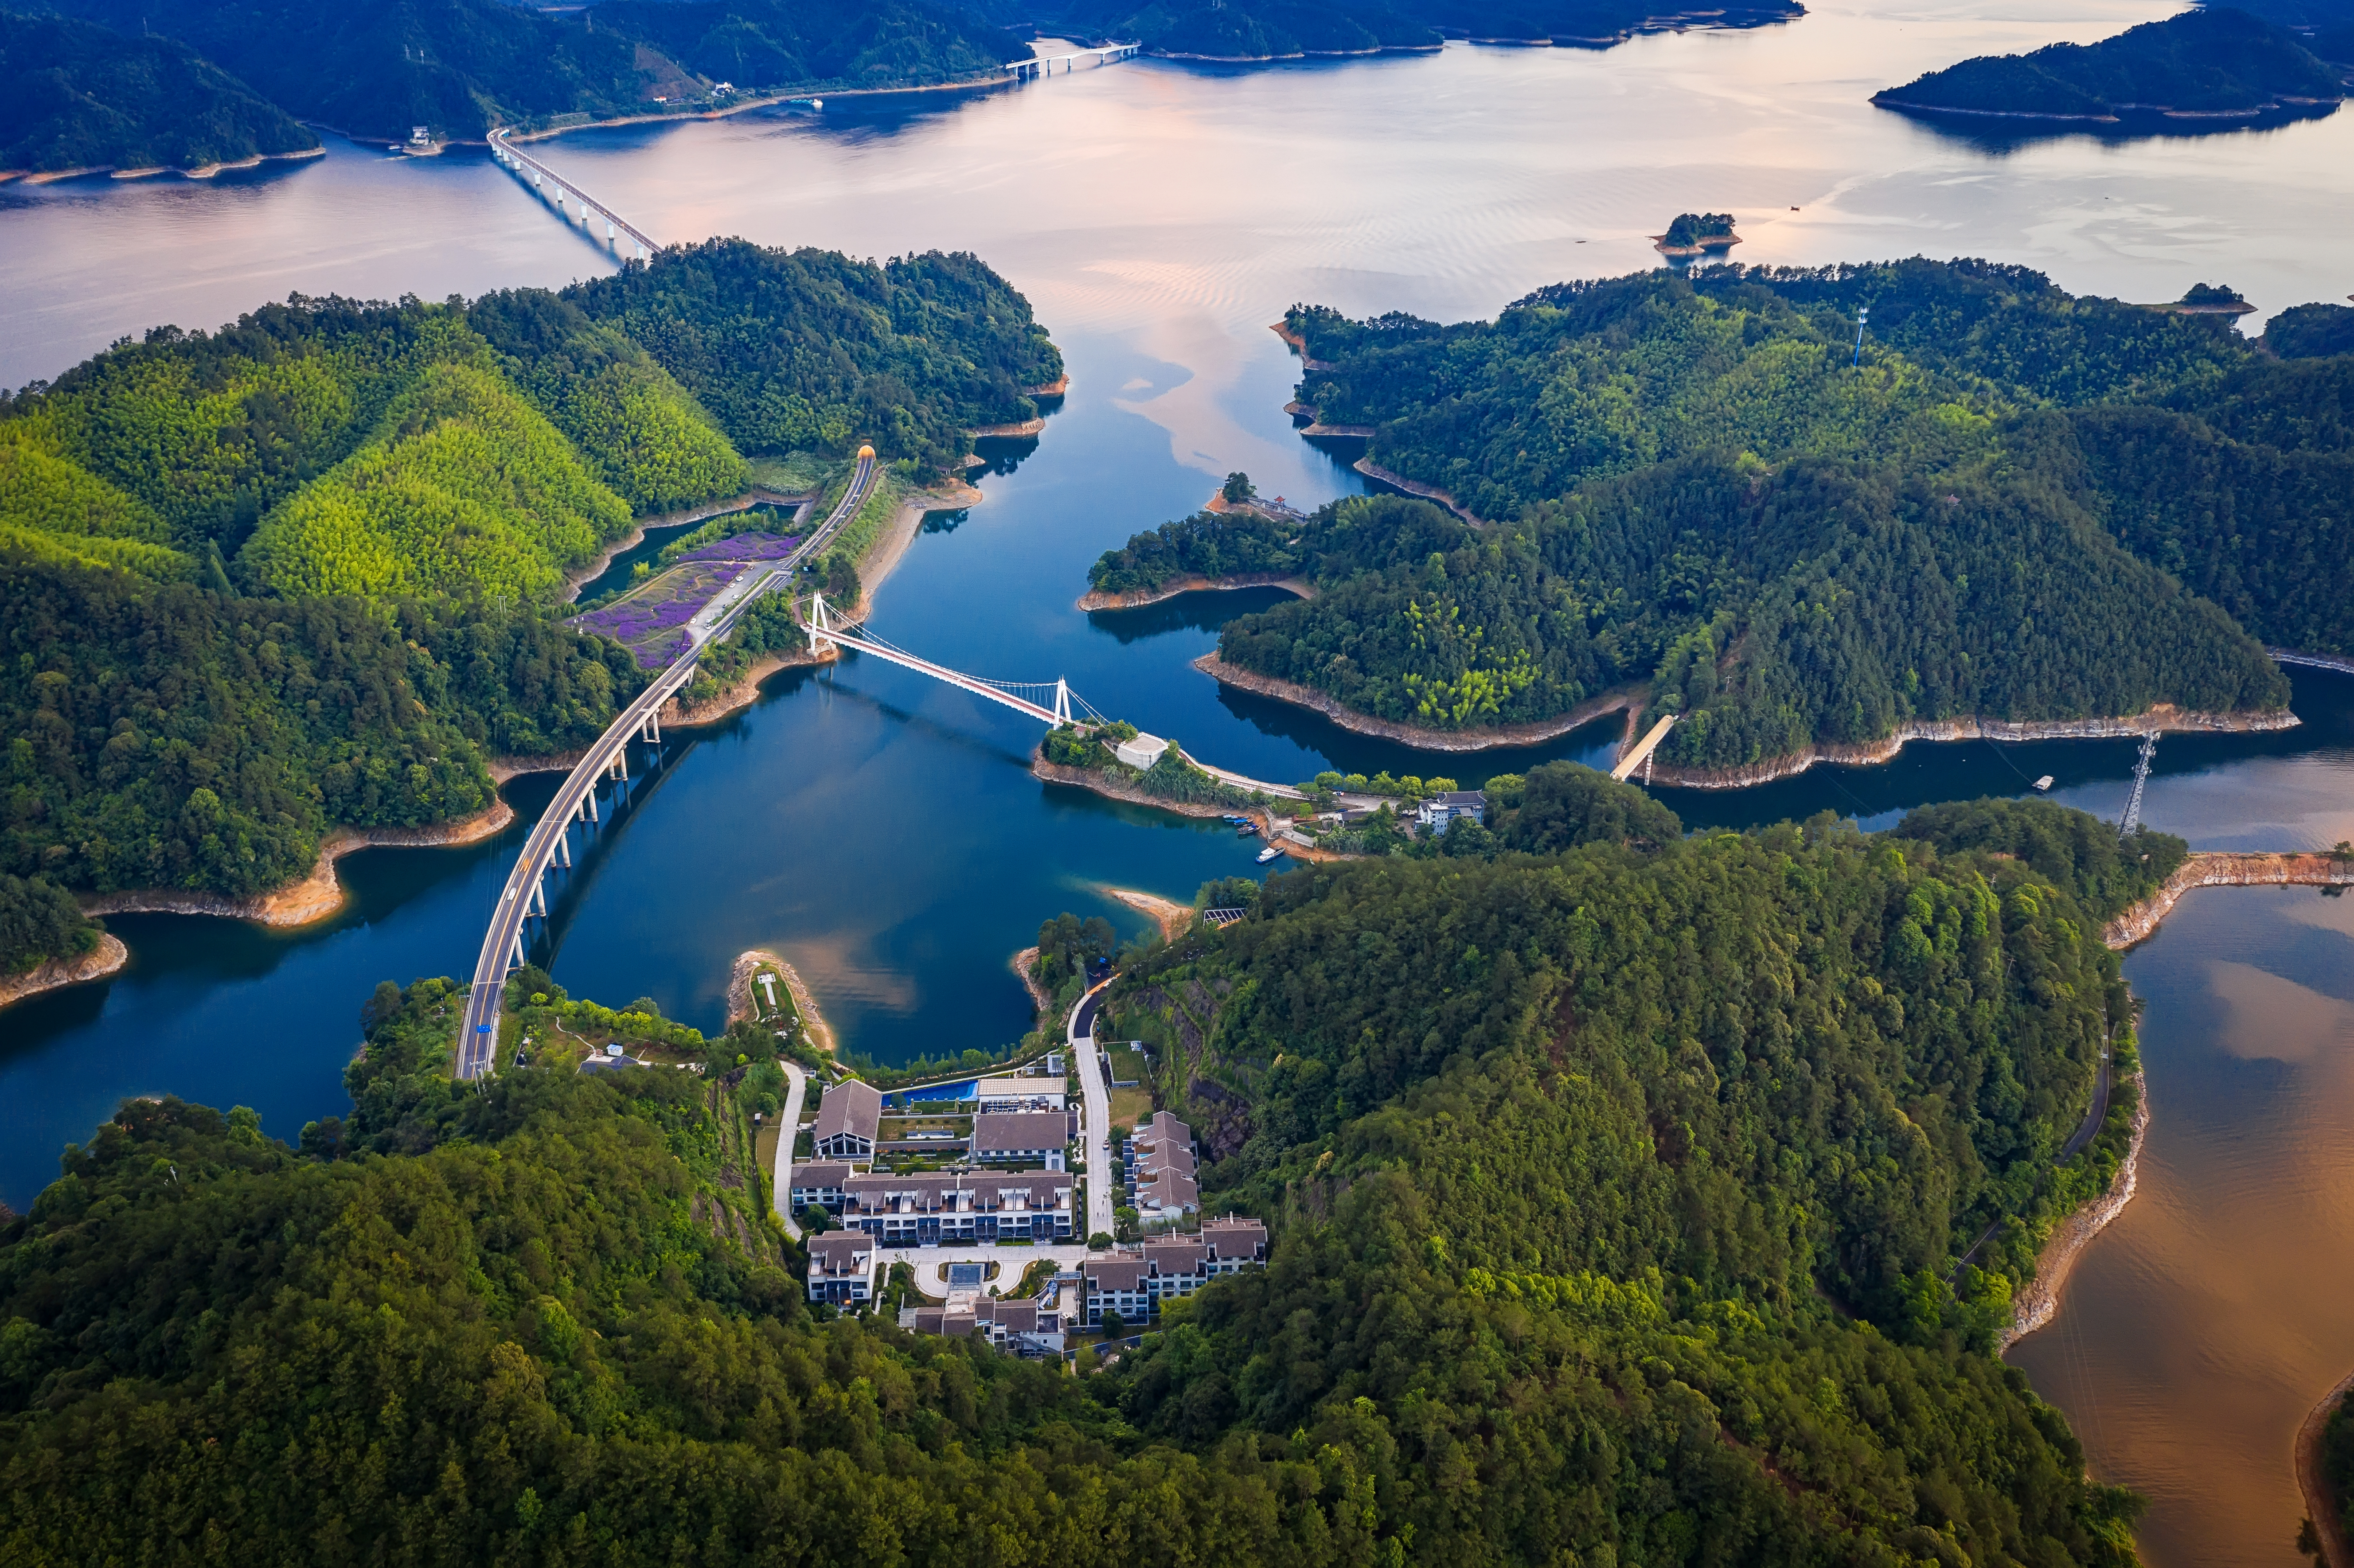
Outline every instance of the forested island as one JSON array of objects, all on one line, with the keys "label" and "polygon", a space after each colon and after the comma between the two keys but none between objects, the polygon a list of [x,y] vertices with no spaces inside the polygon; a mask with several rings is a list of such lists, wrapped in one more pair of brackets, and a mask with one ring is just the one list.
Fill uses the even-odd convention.
[{"label": "forested island", "polygon": [[[1824,821],[1685,840],[1640,793],[1562,765],[1547,853],[1329,867],[1203,890],[1246,917],[1130,948],[1108,1004],[1119,1027],[1151,1043],[1160,1098],[1202,1130],[1204,1206],[1267,1218],[1271,1264],[1169,1301],[1140,1346],[1066,1369],[805,1303],[802,1247],[776,1226],[746,1121],[779,1042],[749,1022],[702,1045],[703,1073],[519,1065],[478,1086],[448,1077],[460,989],[429,979],[366,998],[349,1110],[273,1141],[250,1111],[135,1100],[76,1150],[27,1215],[0,1221],[0,1531],[27,1560],[171,1560],[231,1536],[255,1560],[341,1563],[384,1542],[431,1541],[443,1561],[536,1563],[755,1562],[790,1540],[797,1561],[1321,1565],[1373,1563],[1978,1562],[2131,1565],[2137,1498],[2091,1481],[2066,1421],[1992,1352],[2052,1219],[2115,1180],[2136,1099],[2131,1001],[2096,933],[2120,886],[2072,851],[2115,836],[2046,806],[2032,863],[1967,811],[1877,839]],[[2061,1162],[2107,1047],[2126,1073],[2089,1149]],[[1990,1225],[1978,1266],[1956,1259]]]},{"label": "forested island", "polygon": [[2327,111],[2346,96],[2346,69],[2322,60],[2295,32],[2242,10],[2212,6],[2140,25],[2095,45],[2054,44],[2025,55],[1975,58],[1874,95],[1873,102],[1896,111],[2111,124],[2135,115],[2155,115],[2176,126],[2203,121],[2223,126],[2281,112]]},{"label": "forested island", "polygon": [[56,16],[33,16],[0,12],[0,178],[74,171],[204,170],[270,157],[296,156],[320,150],[319,139],[280,109],[185,46],[168,38],[123,36],[102,27]]},{"label": "forested island", "polygon": [[[789,5],[779,0],[734,0],[728,5],[622,0],[569,9],[520,7],[495,0],[442,0],[429,6],[338,10],[284,0],[227,7],[206,0],[58,0],[56,11],[132,38],[155,33],[180,42],[291,115],[355,136],[405,141],[420,125],[436,140],[480,139],[493,126],[633,116],[729,102],[722,83],[742,94],[789,89],[839,91],[999,80],[1002,63],[1027,55],[1026,45],[965,9],[907,0]],[[129,113],[131,105],[108,98],[105,110]]]},{"label": "forested island", "polygon": [[1141,6],[1133,0],[1069,0],[1058,9],[1023,11],[1021,15],[1095,36],[1140,40],[1152,52],[1178,58],[1235,61],[1372,54],[1387,50],[1436,50],[1450,38],[1504,44],[1603,48],[1646,31],[1672,27],[1761,26],[1793,19],[1805,13],[1797,0],[1749,0],[1725,8],[1691,9],[1659,5],[1655,0],[1161,0]]},{"label": "forested island", "polygon": [[[968,427],[1035,415],[1024,388],[1059,376],[1061,359],[1023,298],[970,255],[921,254],[881,264],[717,239],[556,293],[519,290],[443,304],[292,298],[207,334],[165,326],[0,400],[0,651],[17,674],[0,694],[8,747],[0,873],[78,895],[163,888],[244,897],[303,876],[330,828],[407,828],[470,817],[493,803],[486,758],[565,751],[598,735],[647,679],[627,650],[558,621],[567,577],[631,530],[633,517],[743,493],[749,457],[790,451],[846,459],[864,440],[912,481],[964,454]],[[0,950],[0,970],[58,950],[44,938]]]},{"label": "forested island", "polygon": [[[1476,524],[1425,501],[1382,495],[1335,502],[1299,524],[1253,516],[1200,517],[1140,536],[1097,564],[1096,581],[1136,584],[1218,564],[1303,577],[1318,593],[1227,623],[1216,662],[1453,744],[1558,717],[1631,683],[1642,721],[1679,715],[1658,757],[1685,779],[1797,764],[1820,746],[1870,747],[1962,719],[2053,724],[2284,724],[2287,687],[2264,646],[2354,652],[2354,357],[2274,358],[2219,318],[2069,296],[2025,268],[1921,261],[1802,270],[1725,267],[1558,285],[1518,302],[1498,320],[1444,326],[1397,314],[1361,322],[1297,307],[1285,323],[1315,362],[1298,395],[1326,421],[1373,429],[1365,465],[1447,494]],[[2310,307],[2291,334],[2329,332],[2333,307]],[[1856,367],[1858,315],[1871,325]]]}]

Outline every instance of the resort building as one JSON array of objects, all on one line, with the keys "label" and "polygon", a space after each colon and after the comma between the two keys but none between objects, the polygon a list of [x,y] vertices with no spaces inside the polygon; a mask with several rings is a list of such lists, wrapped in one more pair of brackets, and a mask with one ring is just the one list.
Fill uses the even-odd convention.
[{"label": "resort building", "polygon": [[842,1212],[846,1197],[846,1185],[854,1169],[844,1161],[820,1160],[793,1166],[790,1176],[790,1204],[794,1215],[814,1204],[838,1215]]},{"label": "resort building", "polygon": [[855,1232],[829,1232],[809,1239],[808,1298],[812,1301],[842,1305],[859,1305],[874,1299],[875,1292],[875,1279],[878,1249],[873,1237]]},{"label": "resort building", "polygon": [[1082,1266],[1080,1322],[1089,1328],[1100,1328],[1105,1311],[1116,1311],[1126,1324],[1140,1324],[1158,1317],[1163,1300],[1190,1295],[1212,1279],[1266,1264],[1268,1234],[1263,1221],[1228,1216],[1205,1222],[1200,1235],[1155,1238],[1136,1248],[1089,1258]]},{"label": "resort building", "polygon": [[1075,1116],[1067,1112],[981,1112],[974,1116],[970,1156],[977,1162],[1013,1162],[1058,1171],[1066,1169],[1066,1148],[1076,1132]]},{"label": "resort building", "polygon": [[1072,1179],[1058,1171],[905,1174],[875,1173],[851,1176],[846,1183],[843,1216],[845,1226],[871,1234],[885,1248],[983,1243],[1020,1238],[1041,1241],[1069,1240],[1074,1231]]},{"label": "resort building", "polygon": [[1165,1110],[1137,1129],[1131,1143],[1131,1166],[1136,1177],[1136,1207],[1142,1217],[1172,1220],[1199,1210],[1199,1192],[1191,1128]]},{"label": "resort building", "polygon": [[1414,818],[1417,825],[1431,833],[1443,833],[1454,821],[1464,817],[1478,821],[1483,818],[1486,803],[1483,790],[1444,792],[1417,805]]},{"label": "resort building", "polygon": [[814,1128],[814,1149],[820,1158],[837,1160],[866,1161],[874,1159],[880,1127],[882,1098],[880,1092],[862,1081],[850,1080],[825,1089]]}]

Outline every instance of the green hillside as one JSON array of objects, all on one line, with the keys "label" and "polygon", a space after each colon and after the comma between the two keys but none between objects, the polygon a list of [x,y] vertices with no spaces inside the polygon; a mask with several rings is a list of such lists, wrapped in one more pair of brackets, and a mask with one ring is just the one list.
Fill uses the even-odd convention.
[{"label": "green hillside", "polygon": [[[1087,1350],[1071,1371],[803,1305],[800,1250],[773,1229],[727,1069],[763,1070],[777,1044],[754,1028],[710,1044],[708,1075],[518,1067],[477,1088],[446,1076],[461,998],[442,980],[378,988],[347,1080],[354,1109],[305,1128],[299,1151],[261,1137],[249,1112],[127,1104],[0,1240],[0,1531],[24,1558],[175,1559],[231,1536],[257,1561],[339,1561],[357,1542],[429,1540],[443,1562],[755,1563],[987,1562],[1015,1564],[1929,1563],[2131,1564],[2135,1498],[2092,1483],[2066,1423],[1990,1351],[2039,1230],[2113,1178],[2131,1110],[2128,1083],[2089,1152],[2055,1168],[2106,1043],[2132,1064],[2129,1002],[2091,909],[2018,861],[1815,825],[1483,863],[1361,864],[1277,877],[1243,923],[1132,961],[1110,1004],[1204,1140],[1204,1202],[1265,1214],[1275,1234],[1270,1267],[1213,1282],[1108,1369]],[[2005,1222],[1986,1271],[1945,1272],[1988,1221]]]},{"label": "green hillside", "polygon": [[[2205,711],[2277,708],[2287,687],[2250,633],[2335,646],[2327,576],[2296,575],[2326,558],[2345,508],[2327,493],[2337,404],[2286,378],[2323,384],[2339,361],[2264,369],[2253,349],[2219,323],[2067,295],[2024,269],[1911,262],[1805,271],[1723,269],[1554,286],[1515,304],[1496,322],[1445,326],[1395,315],[1358,322],[1300,307],[1288,319],[1319,362],[1299,393],[1328,423],[1372,426],[1372,461],[1452,493],[1484,527],[1422,502],[1376,496],[1328,505],[1300,528],[1197,519],[1105,555],[1097,579],[1165,577],[1216,559],[1280,561],[1318,583],[1320,595],[1229,622],[1219,645],[1223,661],[1327,692],[1361,712],[1446,730],[1547,719],[1627,682],[1648,682],[1649,707],[1682,714],[1661,758],[1707,768],[1753,765],[1823,742],[1871,742],[1907,721],[1980,715],[2014,720],[2123,716],[2163,702]],[[2200,467],[2196,441],[2168,452],[2168,482],[2146,483],[2111,430],[2146,418],[2232,432],[2240,468]],[[2320,533],[2271,567],[2228,499],[2258,498],[2269,528]],[[2245,564],[2226,592],[2221,561],[2202,578],[2188,564],[2202,549]],[[2137,521],[2143,494],[2162,496],[2173,521]],[[1856,313],[1869,307],[1870,334],[1856,365]],[[2301,596],[2297,618],[2263,609]]]},{"label": "green hillside", "polygon": [[390,407],[361,449],[266,516],[240,558],[255,582],[283,597],[324,593],[387,594],[482,591],[545,599],[557,592],[565,568],[580,565],[631,527],[629,505],[592,475],[552,425],[496,375],[472,366],[433,365]]},{"label": "green hillside", "polygon": [[1978,57],[1878,93],[1872,101],[1891,108],[1967,111],[1974,113],[2111,119],[2125,111],[2167,110],[2212,115],[2279,109],[2285,101],[2338,101],[2347,94],[2341,73],[2317,58],[2296,34],[2236,8],[2213,7],[2183,12],[2090,45],[2055,44],[2022,56]]},{"label": "green hillside", "polygon": [[1680,11],[1644,0],[1069,0],[1061,5],[1020,13],[1027,19],[1141,42],[1153,52],[1180,57],[1239,59],[1366,54],[1384,49],[1436,49],[1447,38],[1601,48],[1645,31],[1697,25],[1748,26],[1794,19],[1804,13],[1795,0],[1755,0],[1703,12]]},{"label": "green hillside", "polygon": [[77,169],[190,169],[318,148],[316,135],[184,45],[164,37],[132,37],[62,17],[0,14],[0,173],[41,173]]},{"label": "green hillside", "polygon": [[[569,750],[599,734],[646,679],[626,649],[559,625],[564,578],[650,514],[743,493],[748,467],[724,427],[732,418],[781,448],[843,451],[871,439],[909,473],[964,453],[963,427],[1033,411],[1020,387],[1060,375],[1060,359],[1020,295],[970,257],[920,256],[871,269],[832,255],[722,244],[632,267],[620,290],[511,291],[468,303],[300,299],[261,308],[211,334],[164,326],[0,400],[0,652],[22,675],[0,707],[16,744],[0,810],[0,872],[80,892],[159,887],[247,895],[304,875],[332,827],[423,824],[476,812],[492,800],[484,756]],[[663,365],[667,355],[709,396],[708,408]],[[42,948],[12,949],[0,927],[0,971]]]},{"label": "green hillside", "polygon": [[577,284],[564,296],[590,317],[613,325],[639,344],[695,397],[742,451],[774,452],[804,450],[845,455],[868,440],[885,457],[935,469],[954,461],[970,450],[965,431],[977,425],[1022,422],[1038,414],[1024,388],[1050,384],[1063,375],[1061,356],[1021,295],[973,255],[933,252],[876,263],[854,261],[838,252],[761,248],[739,239],[716,239],[663,253],[655,265]]}]

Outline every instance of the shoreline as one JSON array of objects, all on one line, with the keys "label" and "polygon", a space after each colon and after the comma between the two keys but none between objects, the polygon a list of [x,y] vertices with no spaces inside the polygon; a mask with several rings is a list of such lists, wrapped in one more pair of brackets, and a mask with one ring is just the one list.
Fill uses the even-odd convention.
[{"label": "shoreline", "polygon": [[1214,577],[1188,574],[1168,579],[1155,588],[1109,594],[1092,589],[1075,602],[1076,609],[1087,612],[1137,609],[1168,600],[1191,592],[1230,591],[1264,587],[1280,588],[1305,600],[1318,597],[1315,587],[1296,574],[1243,573]]},{"label": "shoreline", "polygon": [[1874,766],[1893,760],[1910,741],[1941,742],[1982,739],[2008,742],[2055,739],[2132,737],[2151,733],[2260,733],[2295,728],[2302,722],[2288,709],[2222,714],[2190,712],[2159,703],[2137,716],[2015,722],[1976,718],[1901,723],[1891,736],[1865,743],[1819,743],[1799,753],[1728,768],[1690,768],[1664,763],[1651,765],[1645,781],[1661,787],[1708,789],[1744,789],[1803,773],[1819,763],[1850,766]]},{"label": "shoreline", "polygon": [[2138,1167],[2151,1118],[2146,1072],[2136,1075],[2137,1102],[2128,1150],[2108,1191],[2073,1212],[2054,1227],[2038,1254],[2035,1274],[2015,1304],[2012,1322],[1998,1347],[1998,1356],[2023,1339],[2046,1326],[2055,1314],[2065,1283],[2084,1249],[2130,1203],[2137,1186]]},{"label": "shoreline", "polygon": [[2103,928],[2104,941],[2115,950],[2126,950],[2153,935],[2186,893],[2198,887],[2287,885],[2336,886],[2354,885],[2354,862],[2338,862],[2324,852],[2191,852],[2178,870],[2149,896],[2121,912]]},{"label": "shoreline", "polygon": [[836,1039],[795,968],[774,950],[755,948],[738,954],[731,969],[727,997],[727,1024],[756,1017],[751,994],[754,973],[761,967],[777,969],[798,1011],[808,1043],[829,1056],[838,1056]]},{"label": "shoreline", "polygon": [[1440,731],[1360,714],[1328,694],[1310,687],[1225,663],[1214,651],[1193,661],[1193,666],[1223,684],[1315,711],[1345,730],[1439,753],[1466,753],[1540,744],[1564,735],[1612,712],[1630,710],[1639,703],[1649,685],[1618,687],[1589,699],[1555,719],[1468,731]]},{"label": "shoreline", "polygon": [[[639,124],[719,120],[758,110],[790,105],[794,99],[872,97],[920,92],[993,90],[1014,85],[1000,73],[948,82],[883,88],[846,88],[799,87],[753,98],[723,108],[617,117],[527,132],[506,128],[506,140],[521,143],[546,141],[574,132]],[[454,138],[443,145],[486,146],[486,140]],[[351,141],[381,140],[348,137]]]},{"label": "shoreline", "polygon": [[325,156],[326,148],[322,145],[306,150],[283,153],[262,153],[247,159],[220,162],[182,170],[166,165],[140,166],[127,169],[114,164],[83,166],[56,171],[0,171],[0,184],[16,182],[30,185],[48,184],[69,179],[102,175],[122,180],[174,175],[187,179],[210,179],[220,173],[258,167],[270,161],[299,161]]},{"label": "shoreline", "polygon": [[[1475,530],[1487,528],[1488,523],[1470,512],[1446,491],[1403,476],[1374,463],[1369,455],[1358,459],[1352,466],[1354,471],[1383,484],[1390,486],[1410,496],[1440,504]],[[1312,429],[1300,434],[1315,433]]]},{"label": "shoreline", "polygon": [[112,976],[126,967],[130,957],[127,947],[112,934],[101,931],[99,946],[90,952],[71,959],[50,959],[20,975],[0,977],[0,1010],[37,995]]},{"label": "shoreline", "polygon": [[1107,799],[1157,809],[1187,817],[1218,819],[1240,813],[1240,808],[1205,803],[1171,801],[1153,797],[1130,788],[1107,783],[1087,769],[1047,762],[1041,754],[1034,752],[1030,770],[1039,780],[1083,789]]},{"label": "shoreline", "polygon": [[157,913],[213,916],[254,921],[271,927],[299,927],[319,922],[341,911],[349,896],[334,872],[334,861],[358,850],[375,847],[455,847],[477,842],[496,835],[515,821],[515,812],[502,797],[488,809],[466,818],[419,828],[334,829],[325,836],[312,871],[300,880],[261,894],[239,897],[198,891],[150,889],[83,895],[79,899],[85,915]]},{"label": "shoreline", "polygon": [[1098,885],[1101,891],[1116,900],[1140,911],[1154,921],[1165,942],[1173,942],[1193,920],[1193,911],[1191,907],[1151,894],[1106,884]]},{"label": "shoreline", "polygon": [[2354,1568],[2354,1546],[2349,1546],[2343,1514],[2321,1471],[2321,1439],[2330,1418],[2354,1387],[2354,1372],[2348,1372],[2308,1413],[2300,1425],[2293,1447],[2295,1474],[2310,1520],[2320,1542],[2322,1568]]},{"label": "shoreline", "polygon": [[1009,966],[1023,986],[1033,1003],[1034,1011],[1034,1028],[1049,1022],[1055,1011],[1053,997],[1034,977],[1031,971],[1040,951],[1035,945],[1017,951],[1010,958]]}]

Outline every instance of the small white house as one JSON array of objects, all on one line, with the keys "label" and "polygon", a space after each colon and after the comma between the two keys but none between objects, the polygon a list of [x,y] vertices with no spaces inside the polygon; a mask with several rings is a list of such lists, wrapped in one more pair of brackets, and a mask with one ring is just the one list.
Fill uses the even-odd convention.
[{"label": "small white house", "polygon": [[1168,748],[1170,744],[1167,740],[1147,734],[1140,733],[1132,739],[1116,743],[1113,753],[1119,761],[1140,770],[1148,769],[1155,764]]},{"label": "small white house", "polygon": [[1416,810],[1416,821],[1423,828],[1443,832],[1456,819],[1467,817],[1479,821],[1484,812],[1485,803],[1484,790],[1444,792],[1420,804]]}]

